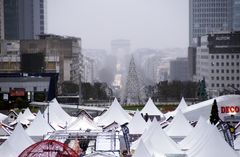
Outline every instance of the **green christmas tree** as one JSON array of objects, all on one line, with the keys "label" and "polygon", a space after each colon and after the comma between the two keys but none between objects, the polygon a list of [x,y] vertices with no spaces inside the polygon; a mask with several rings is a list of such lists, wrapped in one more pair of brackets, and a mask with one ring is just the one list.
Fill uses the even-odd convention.
[{"label": "green christmas tree", "polygon": [[220,120],[218,112],[218,108],[216,99],[215,98],[212,106],[212,108],[210,118],[210,119],[211,124],[215,124],[214,125]]},{"label": "green christmas tree", "polygon": [[198,92],[198,96],[200,100],[207,100],[208,96],[206,91],[206,87],[205,78],[202,79],[204,80],[199,81]]}]

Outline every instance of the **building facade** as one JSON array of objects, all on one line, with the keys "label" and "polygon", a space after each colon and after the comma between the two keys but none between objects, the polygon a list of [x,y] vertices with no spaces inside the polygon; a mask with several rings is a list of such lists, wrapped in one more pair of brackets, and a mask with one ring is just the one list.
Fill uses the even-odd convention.
[{"label": "building facade", "polygon": [[196,75],[195,80],[197,81],[201,80],[205,78],[207,88],[209,92],[223,92],[226,90],[239,90],[240,88],[240,32],[233,32],[231,33],[225,33],[211,34],[201,37],[201,45],[197,46],[196,67]]},{"label": "building facade", "polygon": [[189,81],[190,79],[189,66],[188,59],[186,58],[178,58],[175,60],[170,61],[170,70],[169,77],[170,81]]},{"label": "building facade", "polygon": [[232,8],[233,12],[233,30],[240,31],[240,0],[233,0],[233,10]]},{"label": "building facade", "polygon": [[[81,62],[81,38],[69,37],[60,36],[56,35],[46,34],[44,35],[40,35],[39,39],[35,40],[21,40],[20,45],[21,58],[22,64],[21,70],[27,69],[27,67],[31,67],[30,71],[35,67],[38,72],[55,72],[59,73],[59,80],[60,84],[65,81],[71,81],[75,83],[79,83],[79,73],[81,72],[79,67]],[[35,55],[41,56],[42,53],[43,57],[44,64],[39,61],[41,57],[38,57],[38,60],[30,62],[29,56],[33,59]],[[26,65],[23,60],[25,56]],[[36,65],[37,61],[40,64]],[[28,70],[24,72],[29,72]]]},{"label": "building facade", "polygon": [[3,40],[4,38],[4,9],[3,0],[0,0],[0,40]]},{"label": "building facade", "polygon": [[[189,40],[190,46],[192,46],[196,45],[196,38],[209,33],[220,32],[232,31],[233,27],[232,25],[233,25],[235,19],[233,19],[233,11],[234,11],[233,7],[234,7],[236,12],[239,12],[238,7],[234,5],[233,1],[237,1],[234,3],[240,3],[236,0],[189,0]],[[235,17],[236,19],[240,17],[236,13]],[[235,22],[239,23],[239,20]],[[234,25],[237,26],[237,24]]]},{"label": "building facade", "polygon": [[4,21],[5,39],[10,40],[32,39],[36,39],[40,33],[41,34],[42,34],[46,32],[46,25],[47,27],[46,19],[47,15],[46,14],[47,10],[46,4],[46,0],[3,0],[4,4]]}]

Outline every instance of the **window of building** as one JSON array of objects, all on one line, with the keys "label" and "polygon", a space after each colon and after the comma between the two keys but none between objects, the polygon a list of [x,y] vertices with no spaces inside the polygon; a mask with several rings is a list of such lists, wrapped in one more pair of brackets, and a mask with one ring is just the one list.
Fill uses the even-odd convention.
[{"label": "window of building", "polygon": [[229,80],[229,77],[227,75],[226,80]]},{"label": "window of building", "polygon": [[217,75],[216,80],[219,80],[219,77]]},{"label": "window of building", "polygon": [[237,62],[236,65],[239,66],[239,62]]},{"label": "window of building", "polygon": [[224,69],[221,69],[221,73],[224,73]]},{"label": "window of building", "polygon": [[239,76],[237,76],[236,79],[239,80]]},{"label": "window of building", "polygon": [[219,57],[220,56],[216,55],[216,59],[219,59]]},{"label": "window of building", "polygon": [[229,55],[226,55],[226,58],[229,59]]},{"label": "window of building", "polygon": [[219,66],[219,62],[218,63],[217,61],[216,66]]},{"label": "window of building", "polygon": [[234,73],[234,69],[232,69],[231,72]]},{"label": "window of building", "polygon": [[239,73],[239,69],[237,69],[236,72]]},{"label": "window of building", "polygon": [[221,80],[224,80],[224,77],[222,75]]},{"label": "window of building", "polygon": [[239,59],[239,55],[236,55],[236,58]]},{"label": "window of building", "polygon": [[217,68],[216,73],[219,73],[219,69],[218,70]]},{"label": "window of building", "polygon": [[231,55],[231,58],[234,59],[234,55]]},{"label": "window of building", "polygon": [[234,80],[234,77],[231,77],[231,80]]},{"label": "window of building", "polygon": [[213,82],[211,86],[214,87],[215,87],[215,84]]},{"label": "window of building", "polygon": [[221,66],[224,66],[224,62],[223,63],[222,61]]},{"label": "window of building", "polygon": [[214,70],[211,70],[211,73],[214,73]]},{"label": "window of building", "polygon": [[214,77],[212,75],[211,79],[214,80]]},{"label": "window of building", "polygon": [[229,70],[227,68],[226,73],[229,73]]},{"label": "window of building", "polygon": [[232,62],[231,65],[234,66],[234,62]]},{"label": "window of building", "polygon": [[219,87],[219,84],[217,82],[216,86]]},{"label": "window of building", "polygon": [[224,84],[221,84],[222,87],[224,87]]},{"label": "window of building", "polygon": [[214,55],[211,55],[211,59],[214,59]]},{"label": "window of building", "polygon": [[221,58],[224,59],[224,55],[221,55]]},{"label": "window of building", "polygon": [[240,86],[238,83],[237,85],[238,89]]}]

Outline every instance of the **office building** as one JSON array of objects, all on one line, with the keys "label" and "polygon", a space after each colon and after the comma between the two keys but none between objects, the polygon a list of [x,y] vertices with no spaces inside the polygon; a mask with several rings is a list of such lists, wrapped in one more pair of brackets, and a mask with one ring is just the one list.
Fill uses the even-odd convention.
[{"label": "office building", "polygon": [[3,6],[3,0],[0,0],[0,40],[4,39],[4,6],[3,8],[4,4]]},{"label": "office building", "polygon": [[[233,4],[234,0],[189,0],[189,42],[190,46],[192,46],[196,45],[197,37],[210,33],[219,32],[229,32],[233,30],[232,26],[235,19],[231,18],[233,17],[233,11],[232,7],[235,8],[236,12],[240,12],[239,11]],[[236,13],[235,17],[236,19],[240,17]],[[235,0],[237,5],[238,2]],[[237,26],[237,24],[234,25]]]},{"label": "office building", "polygon": [[205,78],[207,88],[209,92],[217,91],[218,93],[223,92],[227,90],[240,90],[240,32],[232,32],[230,33],[221,33],[209,34],[205,36],[201,37],[201,45],[197,47],[196,64],[196,74],[195,81],[201,80]]},{"label": "office building", "polygon": [[46,8],[47,10],[46,4],[46,0],[3,0],[4,4],[4,21],[5,39],[7,40],[11,40],[32,39],[36,39],[40,33],[41,34],[42,34],[46,32],[46,24],[47,26],[46,19]]},{"label": "office building", "polygon": [[190,79],[189,71],[189,67],[188,58],[178,58],[175,60],[170,61],[170,72],[169,76],[170,81],[189,81]]},{"label": "office building", "polygon": [[233,30],[238,31],[240,31],[240,0],[233,0],[233,10],[232,8],[233,12]]}]

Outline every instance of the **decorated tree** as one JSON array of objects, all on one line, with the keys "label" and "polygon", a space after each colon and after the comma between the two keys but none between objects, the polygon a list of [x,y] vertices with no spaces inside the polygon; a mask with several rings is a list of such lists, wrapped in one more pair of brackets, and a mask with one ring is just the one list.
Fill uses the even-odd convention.
[{"label": "decorated tree", "polygon": [[214,125],[220,120],[218,112],[218,108],[216,99],[215,98],[212,106],[212,108],[210,118],[210,119],[211,124],[215,124]]},{"label": "decorated tree", "polygon": [[199,99],[202,100],[207,100],[208,96],[207,94],[206,87],[205,78],[202,79],[204,80],[199,81],[198,94]]}]

